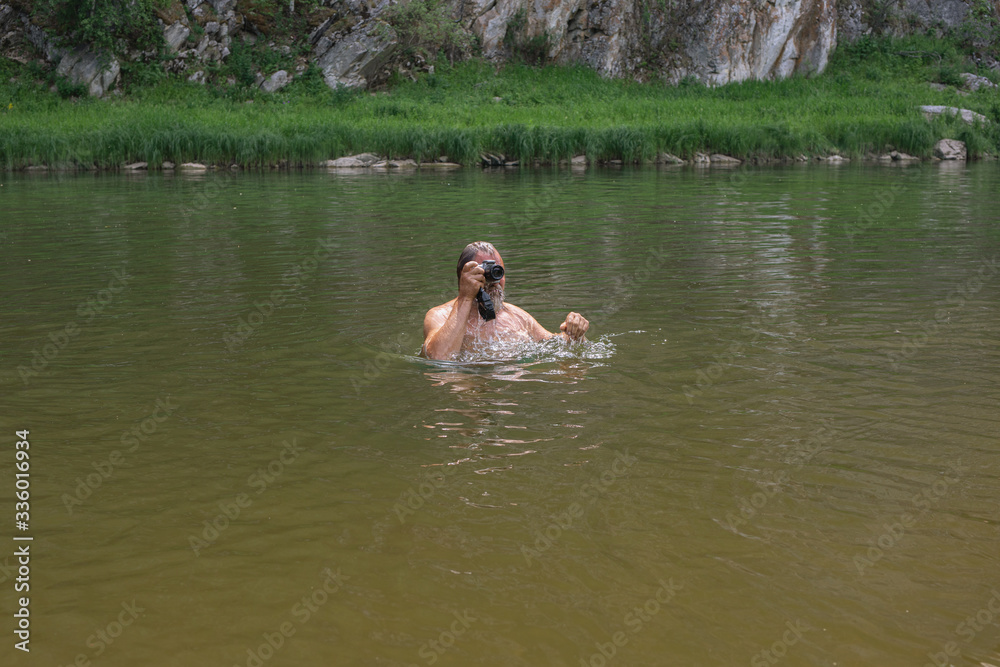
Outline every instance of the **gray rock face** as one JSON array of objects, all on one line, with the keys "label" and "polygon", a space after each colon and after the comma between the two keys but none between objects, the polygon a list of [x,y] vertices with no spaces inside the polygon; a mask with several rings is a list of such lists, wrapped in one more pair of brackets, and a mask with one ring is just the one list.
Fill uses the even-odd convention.
[{"label": "gray rock face", "polygon": [[673,61],[668,78],[675,81],[692,74],[711,86],[751,78],[768,79],[824,69],[836,39],[836,12],[833,0],[673,0],[667,3],[653,3],[641,17],[638,4],[628,0],[465,0],[462,10],[473,17],[466,24],[480,39],[485,56],[499,59],[505,52],[504,40],[515,16],[524,17],[523,38],[547,34],[549,47],[548,57],[559,63],[582,62],[608,76],[626,76],[635,73],[641,61],[660,56]]},{"label": "gray rock face", "polygon": [[942,160],[952,160],[967,161],[967,150],[965,144],[961,141],[950,139],[942,139],[935,144],[934,152],[935,156]]},{"label": "gray rock face", "polygon": [[881,15],[872,13],[873,3],[869,0],[837,0],[837,15],[838,32],[843,40],[852,41],[875,30],[900,35],[910,31],[921,31],[938,26],[953,28],[960,26],[968,16],[972,0],[896,0],[887,4],[886,12]]},{"label": "gray rock face", "polygon": [[117,82],[120,72],[120,63],[113,57],[107,58],[105,62],[96,54],[84,48],[76,48],[65,53],[60,60],[56,70],[57,74],[66,77],[74,83],[86,86],[90,95],[97,97],[103,97],[113,86]]},{"label": "gray rock face", "polygon": [[929,26],[939,22],[948,27],[956,27],[965,21],[969,14],[971,3],[966,0],[902,0],[901,5],[897,11],[898,15],[903,18],[916,18],[924,26]]},{"label": "gray rock face", "polygon": [[781,79],[793,74],[823,71],[836,41],[836,14],[833,0],[773,0],[758,2],[744,0],[737,2],[705,1],[691,16],[690,29],[679,32],[683,43],[680,67],[672,76],[676,80],[690,74],[711,85],[718,85],[750,79]]},{"label": "gray rock face", "polygon": [[273,93],[287,86],[293,80],[286,70],[279,70],[263,81],[260,85],[260,89],[267,93]]},{"label": "gray rock face", "polygon": [[[547,60],[562,64],[584,63],[608,77],[662,78],[674,83],[690,75],[711,86],[751,79],[776,79],[823,70],[838,39],[853,39],[872,30],[871,22],[880,21],[879,30],[904,29],[907,24],[958,26],[967,18],[974,0],[889,0],[889,12],[876,16],[874,0],[551,0],[443,0],[461,29],[478,35],[485,57],[501,61],[511,56],[511,44],[545,43]],[[391,26],[378,17],[394,0],[320,0],[333,13],[309,35],[313,59],[330,87],[362,87],[381,76],[397,49],[398,38]],[[232,39],[257,39],[234,0],[182,0],[191,14],[163,27],[165,43],[173,57],[166,65],[171,73],[195,72],[230,56]],[[0,45],[12,31],[44,52],[51,63],[59,63],[71,54],[57,47],[51,38],[8,1],[0,0]],[[94,66],[80,54],[67,68],[102,95],[117,77],[117,62],[90,78]],[[281,78],[258,82],[275,91],[288,82]],[[201,36],[196,48],[184,48],[194,28]],[[195,28],[190,15],[204,24],[204,31]]]},{"label": "gray rock face", "polygon": [[989,120],[983,115],[970,110],[947,106],[931,105],[925,105],[920,108],[927,120],[931,120],[935,117],[943,114],[956,115],[960,116],[963,121],[969,124],[973,124],[977,122],[985,123]]},{"label": "gray rock face", "polygon": [[[365,87],[369,81],[388,60],[398,43],[395,31],[385,22],[372,19],[342,39],[334,43],[320,35],[316,56],[316,65],[321,69],[327,85],[335,89],[342,86],[351,87]],[[323,53],[318,52],[319,46],[329,44]]]}]

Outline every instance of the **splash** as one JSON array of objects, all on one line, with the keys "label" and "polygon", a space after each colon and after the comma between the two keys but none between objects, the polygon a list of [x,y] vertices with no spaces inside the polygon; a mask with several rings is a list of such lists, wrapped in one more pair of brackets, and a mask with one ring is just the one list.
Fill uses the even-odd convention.
[{"label": "splash", "polygon": [[497,339],[483,342],[474,349],[462,352],[456,361],[463,364],[524,363],[532,363],[571,360],[607,360],[614,354],[615,346],[605,335],[593,341],[568,342],[558,336],[544,341]]}]

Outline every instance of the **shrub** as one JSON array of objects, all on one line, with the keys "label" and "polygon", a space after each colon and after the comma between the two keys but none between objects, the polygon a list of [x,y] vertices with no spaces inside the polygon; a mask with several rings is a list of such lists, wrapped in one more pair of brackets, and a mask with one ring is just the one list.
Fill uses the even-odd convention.
[{"label": "shrub", "polygon": [[131,48],[145,50],[161,48],[163,41],[162,33],[155,16],[156,3],[161,0],[40,0],[33,5],[34,16],[45,21],[54,32],[71,42],[92,44],[97,50],[120,54]]},{"label": "shrub", "polygon": [[406,2],[396,2],[380,15],[396,32],[398,41],[404,56],[419,54],[429,59],[440,54],[452,63],[471,54],[474,46],[473,37],[450,15],[448,5],[442,0],[410,0]]}]

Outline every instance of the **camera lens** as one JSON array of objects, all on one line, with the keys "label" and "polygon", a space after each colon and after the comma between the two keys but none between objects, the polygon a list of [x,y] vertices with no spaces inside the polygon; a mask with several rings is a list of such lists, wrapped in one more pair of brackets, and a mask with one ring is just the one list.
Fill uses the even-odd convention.
[{"label": "camera lens", "polygon": [[498,265],[494,265],[489,272],[489,279],[495,282],[501,280],[504,275],[504,268]]}]

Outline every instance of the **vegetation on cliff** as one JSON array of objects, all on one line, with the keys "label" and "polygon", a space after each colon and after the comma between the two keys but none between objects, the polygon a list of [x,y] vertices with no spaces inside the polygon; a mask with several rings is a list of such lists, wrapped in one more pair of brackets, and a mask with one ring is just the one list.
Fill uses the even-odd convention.
[{"label": "vegetation on cliff", "polygon": [[[964,140],[972,156],[1000,152],[1000,95],[994,87],[963,94],[959,74],[972,67],[957,42],[926,37],[862,39],[837,50],[825,74],[771,82],[751,81],[709,89],[691,80],[678,86],[603,79],[587,68],[508,66],[502,69],[474,60],[454,64],[438,59],[433,73],[393,82],[377,93],[328,89],[314,68],[279,93],[265,94],[249,86],[206,86],[161,77],[114,101],[60,96],[52,91],[43,71],[0,60],[0,81],[15,80],[0,87],[0,167],[15,169],[37,164],[110,168],[142,160],[156,168],[163,160],[258,167],[280,163],[311,165],[323,160],[365,151],[424,160],[444,156],[469,164],[488,151],[523,160],[555,161],[583,153],[593,160],[643,161],[665,151],[686,158],[697,152],[717,152],[743,158],[836,154],[854,157],[893,149],[927,157],[939,138]],[[962,107],[984,114],[990,122],[970,126],[950,116],[926,121],[918,107],[927,104]],[[980,70],[997,82],[998,72]]]}]

